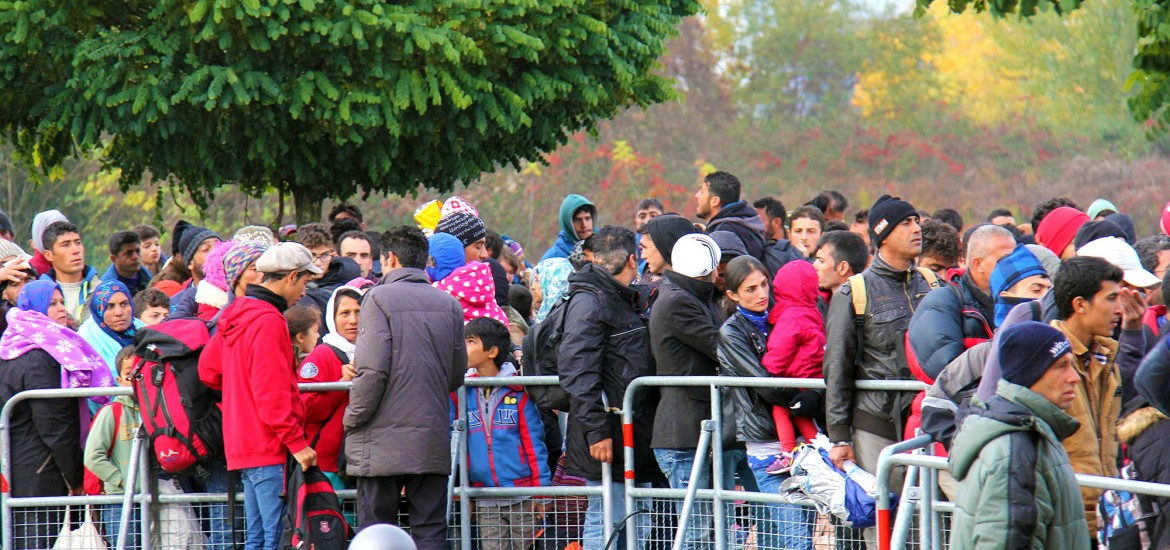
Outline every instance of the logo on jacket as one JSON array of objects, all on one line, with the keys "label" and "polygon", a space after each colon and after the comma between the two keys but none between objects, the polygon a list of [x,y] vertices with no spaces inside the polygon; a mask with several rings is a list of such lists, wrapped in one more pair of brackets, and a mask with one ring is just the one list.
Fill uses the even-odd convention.
[{"label": "logo on jacket", "polygon": [[328,520],[323,520],[319,522],[319,531],[324,534],[327,534],[331,532],[331,527]]},{"label": "logo on jacket", "polygon": [[168,449],[167,451],[159,453],[159,457],[160,461],[166,460],[171,458],[179,454],[178,452],[173,449]]},{"label": "logo on jacket", "polygon": [[319,371],[318,367],[312,362],[308,362],[301,366],[300,373],[300,377],[306,379],[310,379],[314,378],[318,375]]}]

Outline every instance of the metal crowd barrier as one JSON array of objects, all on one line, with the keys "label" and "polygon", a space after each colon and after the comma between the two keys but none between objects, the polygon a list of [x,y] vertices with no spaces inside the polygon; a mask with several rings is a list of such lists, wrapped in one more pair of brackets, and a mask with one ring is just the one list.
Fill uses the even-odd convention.
[{"label": "metal crowd barrier", "polygon": [[[611,413],[621,414],[625,470],[622,474],[626,517],[615,518],[611,465],[604,465],[601,485],[587,486],[486,488],[471,486],[468,474],[467,413],[467,388],[510,385],[557,385],[557,377],[470,378],[458,391],[459,405],[452,431],[453,477],[448,489],[449,546],[463,550],[507,548],[491,537],[507,538],[508,529],[522,533],[515,542],[525,548],[543,540],[538,550],[561,550],[583,540],[583,505],[586,498],[600,496],[603,542],[612,542],[616,529],[625,530],[627,550],[664,550],[684,547],[686,532],[696,518],[702,518],[712,550],[743,549],[771,550],[765,543],[761,521],[775,521],[773,505],[791,503],[780,494],[748,491],[723,486],[724,472],[732,466],[723,462],[723,388],[824,388],[824,381],[815,379],[715,377],[643,377],[628,385],[621,409],[609,409]],[[648,387],[709,387],[711,418],[703,423],[696,463],[687,489],[646,488],[635,485],[633,405],[637,394]],[[924,436],[891,446],[882,452],[877,473],[879,497],[886,495],[893,466],[909,466],[902,505],[893,518],[889,498],[878,498],[878,541],[882,550],[914,543],[931,550],[946,547],[945,516],[954,506],[936,499],[937,471],[947,468],[946,459],[907,452],[929,448],[930,438]],[[0,523],[4,548],[13,548],[15,513],[39,508],[133,503],[143,519],[151,517],[151,505],[212,505],[226,502],[227,494],[160,494],[153,503],[147,483],[150,454],[143,444],[136,469],[140,482],[139,491],[126,500],[121,496],[76,496],[17,498],[10,496],[7,481],[11,479],[9,425],[12,408],[27,399],[130,395],[131,388],[116,388],[28,391],[13,397],[0,412],[0,463],[4,481],[0,499]],[[857,533],[830,526],[826,519],[805,508],[800,517],[813,519],[795,527],[815,538],[817,548],[834,539],[858,547]],[[1091,476],[1077,476],[1082,486],[1126,490],[1136,493],[1170,497],[1170,486]],[[553,509],[538,514],[529,504],[504,505],[505,513],[488,516],[474,505],[478,498],[507,503],[521,497],[551,498]],[[879,391],[920,391],[925,385],[912,381],[857,381],[858,388]],[[352,384],[346,382],[301,385],[301,391],[347,391]],[[139,548],[150,549],[153,525],[141,520]],[[710,457],[711,484],[709,489],[694,482]],[[356,504],[354,490],[338,491],[348,515]],[[516,526],[517,518],[532,518],[537,524]],[[565,527],[569,534],[552,534],[549,530]],[[127,541],[119,540],[110,547],[124,548]],[[124,525],[132,514],[122,513]]]},{"label": "metal crowd barrier", "polygon": [[[939,501],[932,492],[937,489],[937,472],[950,470],[947,459],[926,454],[906,454],[911,451],[927,450],[933,446],[933,440],[928,434],[884,448],[879,458],[878,469],[876,473],[878,498],[877,507],[879,550],[903,550],[911,541],[909,536],[910,522],[897,521],[890,525],[891,501],[889,494],[889,482],[894,467],[901,466],[908,467],[906,486],[910,486],[910,475],[927,475],[926,480],[918,486],[924,492],[911,502],[920,502],[922,519],[920,547],[931,550],[941,550],[947,546],[947,541],[938,526],[941,513],[954,511],[954,503]],[[1170,498],[1170,485],[1083,474],[1076,474],[1076,480],[1080,487],[1124,491],[1134,494]],[[897,519],[902,520],[904,506],[900,505]],[[1089,525],[1091,530],[1096,531],[1096,526]]]}]

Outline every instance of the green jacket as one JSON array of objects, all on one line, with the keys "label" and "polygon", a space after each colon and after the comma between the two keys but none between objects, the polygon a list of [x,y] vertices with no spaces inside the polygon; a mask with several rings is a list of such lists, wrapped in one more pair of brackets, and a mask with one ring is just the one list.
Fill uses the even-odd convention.
[{"label": "green jacket", "polygon": [[970,415],[963,420],[949,455],[950,470],[960,484],[953,521],[951,548],[955,550],[981,548],[1090,550],[1090,541],[1080,491],[1062,441],[1080,428],[1079,422],[1040,395],[1026,388],[1000,380],[996,396],[985,407],[975,402]]},{"label": "green jacket", "polygon": [[122,404],[122,417],[119,423],[117,435],[115,432],[112,403],[104,406],[97,413],[85,443],[84,456],[84,466],[103,481],[105,494],[124,494],[124,479],[130,463],[133,434],[142,421],[137,405],[132,396],[118,396],[114,400]]}]

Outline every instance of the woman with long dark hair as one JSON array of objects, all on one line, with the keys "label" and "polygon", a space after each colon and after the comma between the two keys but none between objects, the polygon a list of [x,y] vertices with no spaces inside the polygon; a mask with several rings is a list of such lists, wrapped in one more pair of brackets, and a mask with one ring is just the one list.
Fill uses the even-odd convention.
[{"label": "woman with long dark hair", "polygon": [[[761,361],[767,349],[767,336],[772,328],[767,320],[771,289],[766,268],[755,257],[741,256],[730,261],[725,273],[728,319],[721,328],[718,355],[723,375],[766,378],[770,376]],[[728,388],[727,392],[735,406],[737,439],[746,445],[748,462],[761,492],[777,493],[781,483],[788,475],[767,474],[767,469],[780,458],[782,451],[772,413],[773,406],[788,406],[791,391],[769,388]],[[764,513],[757,514],[757,548],[812,550],[815,513],[810,509],[791,504],[766,504],[761,507]]]}]

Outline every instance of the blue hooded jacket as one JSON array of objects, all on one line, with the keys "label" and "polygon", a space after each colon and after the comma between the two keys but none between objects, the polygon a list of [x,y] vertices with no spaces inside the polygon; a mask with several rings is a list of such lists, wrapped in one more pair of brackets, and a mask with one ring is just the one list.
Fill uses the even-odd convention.
[{"label": "blue hooded jacket", "polygon": [[[467,387],[467,438],[469,457],[469,475],[472,485],[478,487],[529,487],[550,485],[551,479],[544,440],[544,429],[538,409],[521,386],[495,386],[485,404],[482,398],[484,387]],[[498,377],[517,376],[516,368],[509,362],[501,366]],[[451,392],[450,418],[453,422],[457,416],[457,393]]]}]

